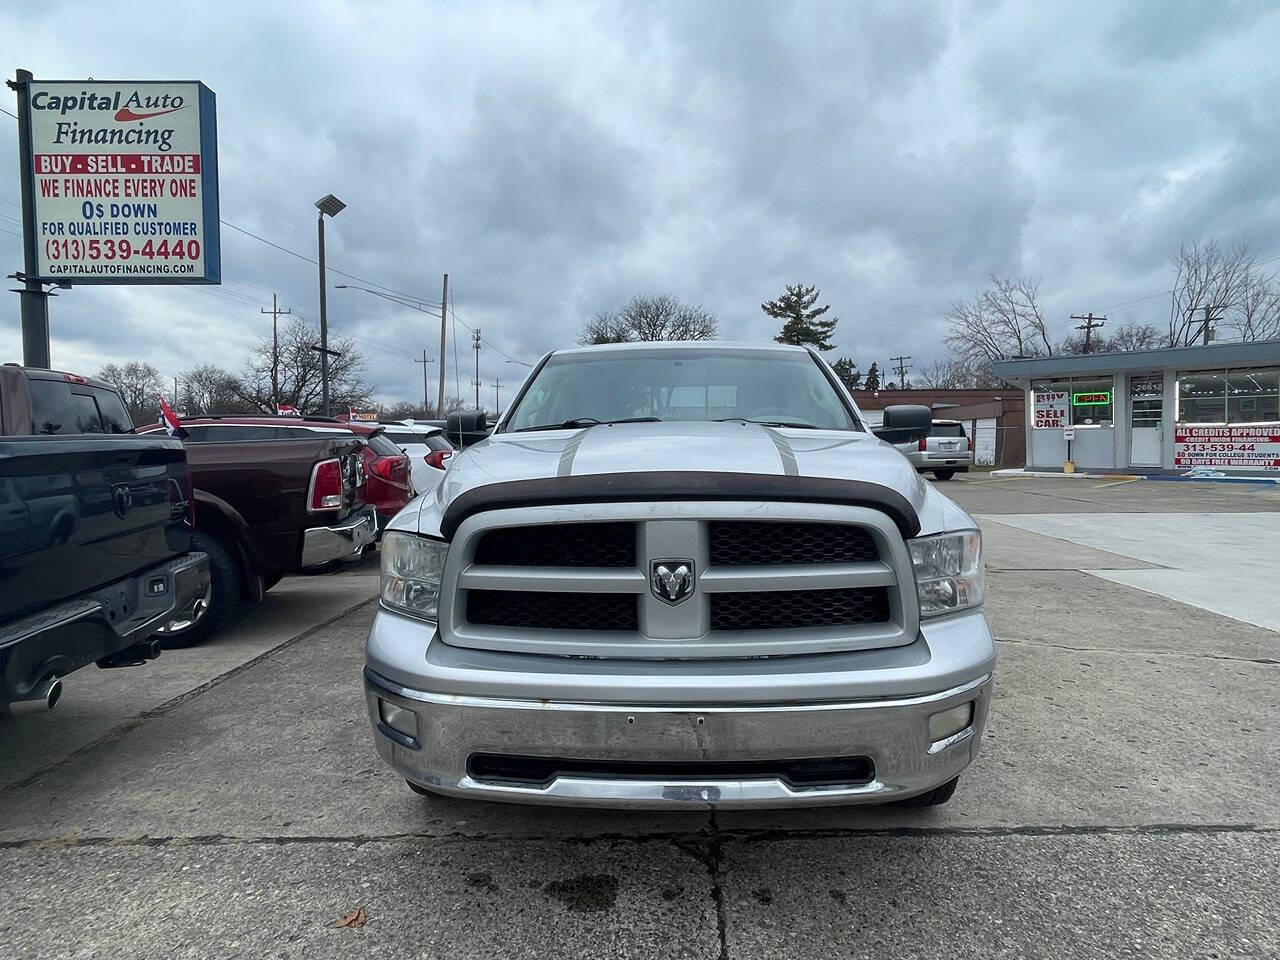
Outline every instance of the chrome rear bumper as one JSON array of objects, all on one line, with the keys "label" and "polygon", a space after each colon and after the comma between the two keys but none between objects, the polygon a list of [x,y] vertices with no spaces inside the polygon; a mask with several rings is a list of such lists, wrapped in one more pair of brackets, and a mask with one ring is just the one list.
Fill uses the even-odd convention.
[{"label": "chrome rear bumper", "polygon": [[[406,688],[365,668],[366,700],[378,752],[399,774],[418,785],[443,794],[512,802],[636,808],[731,808],[889,802],[922,793],[957,776],[976,756],[992,695],[989,672],[961,685],[929,695],[838,703],[735,706],[711,703],[705,707],[516,700],[442,694]],[[777,776],[623,776],[557,775],[542,783],[522,783],[477,777],[470,759],[481,754],[683,764],[832,757],[868,757],[875,773],[861,782],[798,787]],[[972,703],[972,716],[966,727],[935,741],[929,731],[932,715]]]},{"label": "chrome rear bumper", "polygon": [[314,527],[305,530],[301,558],[301,566],[307,568],[338,560],[358,560],[365,547],[374,542],[378,535],[378,524],[373,506],[366,506],[360,511],[352,514],[339,523],[328,527]]}]

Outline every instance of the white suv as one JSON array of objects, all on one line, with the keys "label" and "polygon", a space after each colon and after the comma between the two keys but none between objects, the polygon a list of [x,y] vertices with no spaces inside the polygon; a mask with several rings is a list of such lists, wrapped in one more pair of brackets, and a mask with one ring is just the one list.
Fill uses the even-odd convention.
[{"label": "white suv", "polygon": [[443,475],[449,460],[456,451],[446,437],[441,427],[413,421],[383,422],[385,436],[398,445],[410,459],[412,479],[415,492],[420,494],[434,487]]},{"label": "white suv", "polygon": [[931,471],[938,481],[950,480],[956,472],[967,472],[972,464],[972,439],[967,437],[962,422],[951,420],[934,420],[929,436],[916,442],[895,445],[920,472]]}]

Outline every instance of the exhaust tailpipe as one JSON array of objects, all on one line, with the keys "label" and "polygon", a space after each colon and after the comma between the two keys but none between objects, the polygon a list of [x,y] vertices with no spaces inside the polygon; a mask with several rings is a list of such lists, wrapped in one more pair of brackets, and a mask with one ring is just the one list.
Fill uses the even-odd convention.
[{"label": "exhaust tailpipe", "polygon": [[7,705],[7,712],[14,714],[39,713],[52,711],[60,700],[63,690],[63,685],[61,680],[57,678],[51,678],[33,687],[29,694],[20,699],[12,701]]}]

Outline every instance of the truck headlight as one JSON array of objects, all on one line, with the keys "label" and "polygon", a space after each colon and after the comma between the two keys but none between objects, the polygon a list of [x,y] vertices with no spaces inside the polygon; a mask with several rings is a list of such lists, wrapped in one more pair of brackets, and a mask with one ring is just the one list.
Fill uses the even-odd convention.
[{"label": "truck headlight", "polygon": [[404,532],[387,531],[381,543],[380,592],[382,602],[391,608],[425,620],[437,621],[440,586],[448,545],[444,542]]},{"label": "truck headlight", "polygon": [[977,530],[965,530],[909,540],[908,544],[914,568],[921,617],[930,617],[978,606],[983,602],[985,585],[981,554],[981,533]]}]

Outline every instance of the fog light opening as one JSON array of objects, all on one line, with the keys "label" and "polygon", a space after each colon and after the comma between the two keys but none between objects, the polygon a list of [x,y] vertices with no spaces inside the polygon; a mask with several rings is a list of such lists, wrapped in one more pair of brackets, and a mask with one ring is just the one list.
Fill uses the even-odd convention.
[{"label": "fog light opening", "polygon": [[417,716],[414,712],[398,706],[384,699],[378,698],[379,719],[388,727],[405,736],[416,740],[418,732],[417,725]]},{"label": "fog light opening", "polygon": [[929,719],[929,739],[933,744],[958,734],[972,725],[974,714],[974,703],[970,701],[940,712],[932,714]]}]

